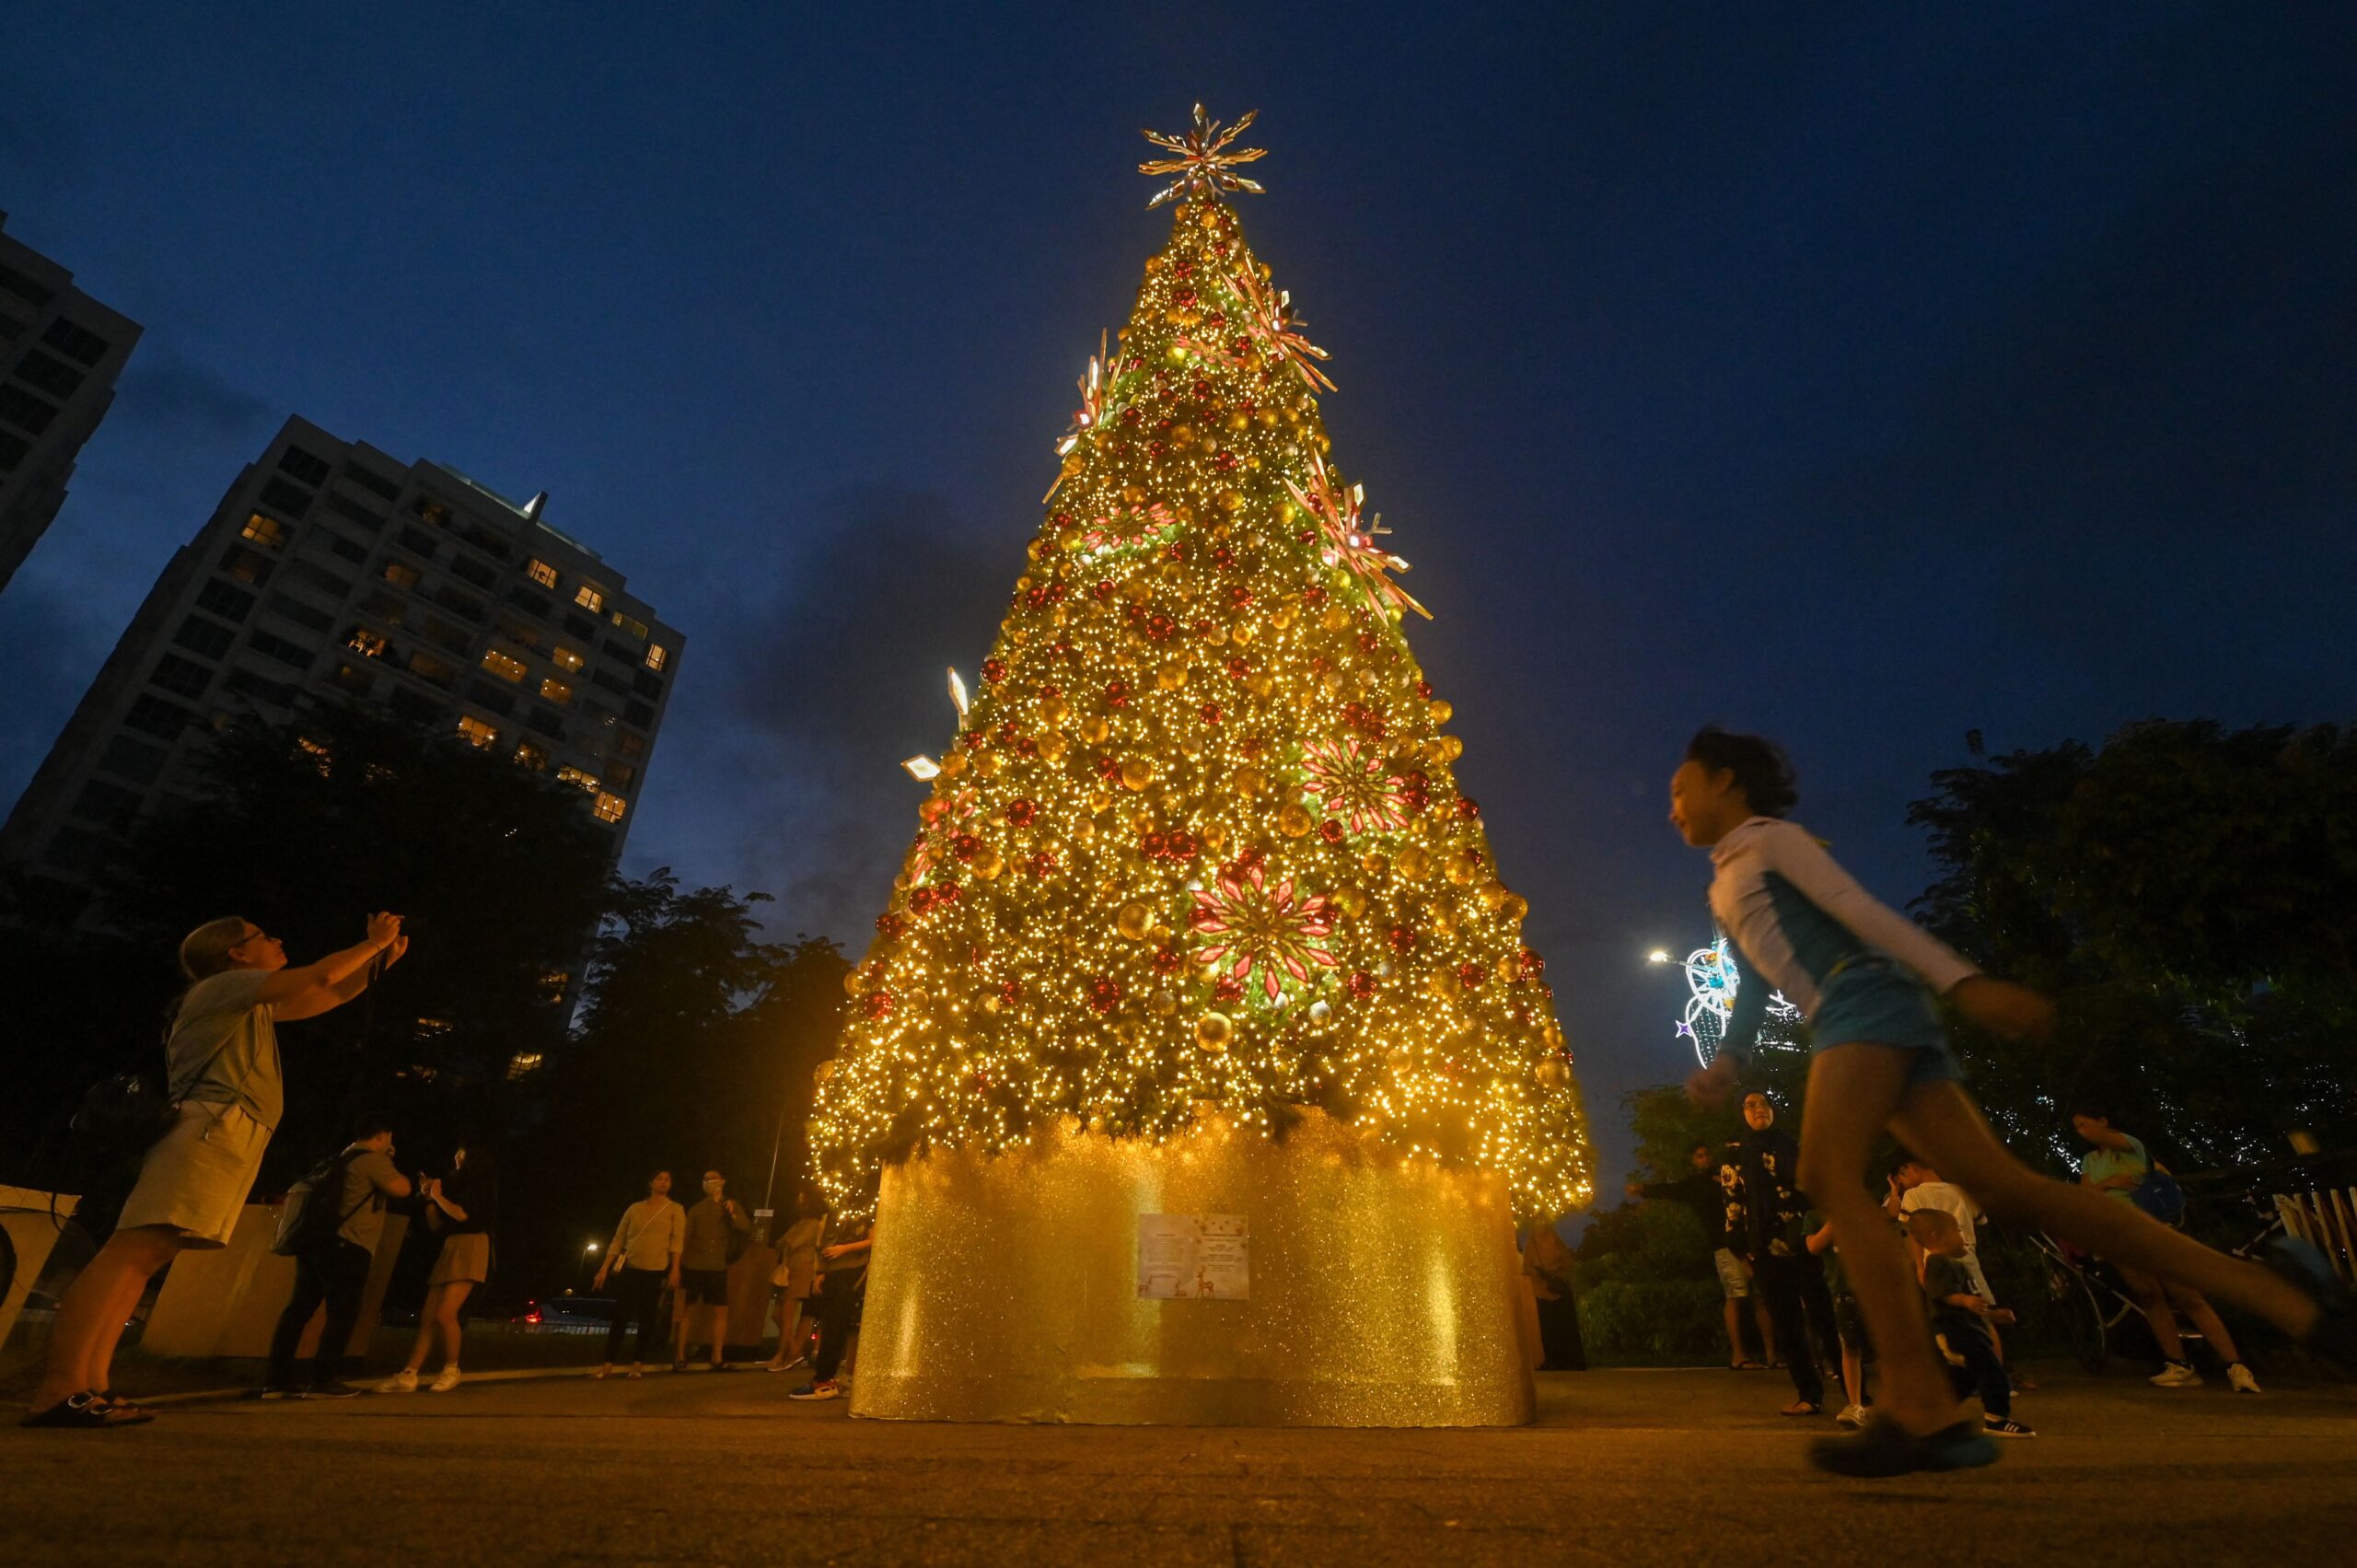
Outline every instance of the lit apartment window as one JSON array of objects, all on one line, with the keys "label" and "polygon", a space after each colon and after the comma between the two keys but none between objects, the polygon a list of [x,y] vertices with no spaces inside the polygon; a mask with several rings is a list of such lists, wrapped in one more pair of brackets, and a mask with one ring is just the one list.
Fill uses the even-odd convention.
[{"label": "lit apartment window", "polygon": [[514,759],[518,764],[537,772],[546,770],[550,756],[544,748],[529,740],[519,742]]},{"label": "lit apartment window", "polygon": [[416,567],[399,560],[387,560],[381,574],[385,581],[403,588],[415,588],[422,579],[422,575]]},{"label": "lit apartment window", "polygon": [[322,777],[329,776],[331,770],[331,754],[328,746],[308,738],[298,737],[296,742],[296,748],[311,759],[314,766]]},{"label": "lit apartment window", "polygon": [[577,589],[575,603],[595,613],[603,610],[604,597],[600,590],[584,582]]},{"label": "lit apartment window", "polygon": [[668,656],[666,650],[661,645],[649,645],[644,658],[645,668],[659,671],[664,668]]},{"label": "lit apartment window", "polygon": [[257,512],[250,515],[241,532],[243,538],[272,549],[281,548],[285,542],[289,532],[285,525],[275,519]]},{"label": "lit apartment window", "polygon": [[562,705],[569,704],[574,695],[574,689],[566,683],[552,677],[543,679],[540,688],[540,694],[542,699],[555,704]]},{"label": "lit apartment window", "polygon": [[382,657],[389,648],[386,637],[365,628],[354,628],[346,645],[354,651],[372,658]]},{"label": "lit apartment window", "polygon": [[528,576],[535,582],[546,587],[554,588],[558,581],[558,571],[551,564],[539,559],[533,559],[528,562],[527,569]]},{"label": "lit apartment window", "polygon": [[487,649],[481,663],[486,671],[511,683],[517,683],[523,680],[528,672],[527,667],[520,661],[496,649]]},{"label": "lit apartment window", "polygon": [[642,641],[646,639],[649,630],[645,623],[616,610],[610,617],[612,624],[634,639]]},{"label": "lit apartment window", "polygon": [[558,769],[557,775],[559,782],[573,784],[593,794],[598,790],[599,781],[596,776],[577,767],[567,765]]},{"label": "lit apartment window", "polygon": [[489,748],[497,738],[497,730],[494,726],[470,714],[462,714],[458,721],[458,733],[477,748]]},{"label": "lit apartment window", "polygon": [[551,660],[560,668],[569,673],[580,671],[585,662],[582,655],[569,648],[558,646],[552,652]]},{"label": "lit apartment window", "polygon": [[541,1066],[543,1060],[542,1052],[518,1052],[512,1056],[506,1071],[506,1079],[511,1082],[526,1079]]},{"label": "lit apartment window", "polygon": [[552,1004],[563,1000],[570,980],[569,971],[558,970],[550,970],[542,972],[539,979],[540,989],[544,999]]},{"label": "lit apartment window", "polygon": [[597,796],[594,810],[598,819],[610,823],[620,821],[627,808],[627,804],[623,797],[609,792],[599,792]]}]

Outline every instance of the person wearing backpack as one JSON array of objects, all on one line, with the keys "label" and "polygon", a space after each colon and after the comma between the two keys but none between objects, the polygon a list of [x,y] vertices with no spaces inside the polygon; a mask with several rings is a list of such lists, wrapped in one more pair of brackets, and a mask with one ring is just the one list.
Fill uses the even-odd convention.
[{"label": "person wearing backpack", "polygon": [[[340,1376],[384,1223],[386,1200],[409,1197],[413,1183],[393,1165],[393,1133],[382,1117],[361,1121],[353,1142],[307,1178],[306,1216],[299,1232],[280,1245],[296,1257],[297,1282],[273,1332],[262,1400],[347,1398],[362,1392]],[[296,1353],[305,1327],[324,1304],[326,1317],[309,1376],[296,1382]]]},{"label": "person wearing backpack", "polygon": [[116,1342],[151,1279],[184,1249],[225,1247],[239,1218],[284,1104],[276,1022],[313,1018],[359,996],[383,964],[396,963],[407,948],[399,914],[370,915],[365,941],[307,965],[290,967],[283,943],[240,917],[213,920],[191,932],[179,947],[179,964],[190,982],[174,1011],[166,1049],[169,1126],[146,1152],[112,1235],[67,1291],[54,1322],[43,1376],[34,1390],[24,1425],[99,1430],[151,1420],[153,1413],[111,1395],[111,1364]]},{"label": "person wearing backpack", "polygon": [[749,1242],[750,1220],[739,1205],[725,1194],[725,1173],[712,1168],[702,1175],[703,1197],[687,1212],[680,1267],[681,1297],[676,1316],[674,1372],[689,1370],[687,1355],[699,1318],[708,1326],[712,1370],[730,1370],[725,1358],[728,1293],[727,1268],[740,1258]]},{"label": "person wearing backpack", "polygon": [[[2262,1392],[2252,1373],[2241,1359],[2234,1339],[2205,1296],[2192,1286],[2111,1261],[2143,1312],[2165,1363],[2150,1382],[2164,1388],[2197,1386],[2205,1380],[2187,1358],[2176,1321],[2182,1311],[2224,1365],[2230,1389],[2243,1394]],[[2107,1109],[2084,1104],[2071,1113],[2074,1132],[2093,1147],[2082,1160],[2081,1181],[2172,1225],[2183,1220],[2183,1196],[2173,1177],[2154,1164],[2141,1140],[2112,1126]]]}]

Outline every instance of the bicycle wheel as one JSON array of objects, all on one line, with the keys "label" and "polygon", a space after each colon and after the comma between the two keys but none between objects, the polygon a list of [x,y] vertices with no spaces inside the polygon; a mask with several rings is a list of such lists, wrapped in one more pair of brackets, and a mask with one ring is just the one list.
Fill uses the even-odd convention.
[{"label": "bicycle wheel", "polygon": [[2098,1301],[2083,1275],[2059,1262],[2049,1261],[2047,1284],[2049,1310],[2060,1339],[2068,1344],[2074,1358],[2087,1373],[2098,1375],[2105,1371],[2109,1358],[2108,1334]]}]

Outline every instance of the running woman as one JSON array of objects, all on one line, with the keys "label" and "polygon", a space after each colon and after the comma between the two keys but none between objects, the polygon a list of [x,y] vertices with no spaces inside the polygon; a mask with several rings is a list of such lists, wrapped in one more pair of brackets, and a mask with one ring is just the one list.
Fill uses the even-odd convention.
[{"label": "running woman", "polygon": [[2281,1271],[2222,1255],[2094,1189],[2039,1177],[2005,1152],[1964,1089],[1933,997],[1944,994],[1968,1022],[2007,1038],[2045,1037],[2054,1026],[2051,1004],[2033,992],[1991,978],[1866,893],[1805,830],[1783,819],[1798,800],[1790,762],[1771,742],[1707,726],[1694,738],[1672,779],[1670,819],[1690,845],[1713,849],[1712,912],[1747,968],[1718,1056],[1689,1080],[1689,1094],[1704,1105],[1722,1102],[1736,1082],[1738,1062],[1756,1043],[1770,993],[1780,992],[1809,1016],[1815,1033],[1800,1141],[1800,1184],[1829,1219],[1871,1338],[1882,1354],[1883,1387],[1875,1419],[1860,1435],[1818,1440],[1811,1457],[1821,1469],[1858,1477],[1988,1465],[1997,1448],[1958,1401],[1933,1348],[1922,1302],[1901,1242],[1864,1185],[1870,1149],[1886,1128],[1997,1216],[2066,1237],[2126,1267],[2178,1281],[2265,1318],[2299,1341],[2345,1362],[2357,1345],[2357,1310],[2318,1257],[2293,1247],[2280,1250]]}]

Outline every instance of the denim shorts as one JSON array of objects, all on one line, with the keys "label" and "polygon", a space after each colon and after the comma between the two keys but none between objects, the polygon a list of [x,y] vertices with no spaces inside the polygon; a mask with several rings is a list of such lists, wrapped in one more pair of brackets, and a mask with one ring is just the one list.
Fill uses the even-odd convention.
[{"label": "denim shorts", "polygon": [[1939,1081],[1961,1081],[1965,1074],[1949,1047],[1946,1030],[1930,991],[1906,968],[1882,954],[1865,954],[1840,964],[1827,979],[1810,1022],[1814,1038],[1813,1051],[1841,1044],[1863,1043],[1903,1051],[1910,1055],[1906,1086]]}]

